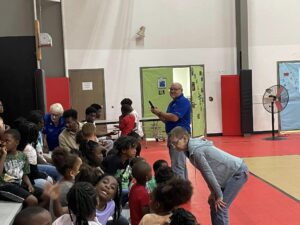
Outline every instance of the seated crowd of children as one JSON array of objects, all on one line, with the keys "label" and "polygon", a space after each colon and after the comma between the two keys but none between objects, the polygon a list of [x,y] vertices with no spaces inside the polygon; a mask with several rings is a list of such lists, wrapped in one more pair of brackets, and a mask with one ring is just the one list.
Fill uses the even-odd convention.
[{"label": "seated crowd of children", "polygon": [[[96,130],[95,121],[101,112],[101,106],[93,104],[86,109],[86,121],[81,122],[77,121],[77,111],[73,109],[63,110],[62,106],[58,103],[51,105],[49,114],[44,115],[39,111],[31,111],[27,118],[18,118],[9,126],[5,126],[0,116],[0,199],[23,203],[23,210],[16,215],[13,225],[55,224],[77,225],[96,224],[121,225],[130,224],[134,225],[171,224],[198,224],[193,215],[179,206],[189,201],[193,192],[192,184],[187,180],[183,180],[175,176],[165,160],[159,159],[154,163],[152,168],[146,160],[140,157],[142,132],[140,130],[136,113],[132,108],[130,99],[122,100],[122,113],[119,126],[122,135],[114,141],[107,137],[116,133],[98,134]],[[122,214],[122,209],[129,206],[130,218]]]}]

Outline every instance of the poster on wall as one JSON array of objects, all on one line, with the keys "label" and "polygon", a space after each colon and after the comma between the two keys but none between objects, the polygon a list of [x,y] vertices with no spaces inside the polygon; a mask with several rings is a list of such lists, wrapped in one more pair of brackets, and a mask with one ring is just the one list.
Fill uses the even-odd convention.
[{"label": "poster on wall", "polygon": [[165,94],[165,90],[164,89],[160,89],[162,90],[159,90],[159,95],[164,95]]},{"label": "poster on wall", "polygon": [[165,89],[167,85],[166,82],[167,84],[166,79],[167,78],[159,78],[158,81],[158,88],[161,89]]},{"label": "poster on wall", "polygon": [[82,90],[85,91],[89,90],[93,90],[93,82],[82,82]]},{"label": "poster on wall", "polygon": [[278,76],[279,84],[283,86],[287,89],[289,96],[289,101],[287,106],[280,114],[280,130],[283,131],[300,130],[300,119],[299,115],[300,107],[300,62],[296,61],[292,61],[288,62],[278,62]]},{"label": "poster on wall", "polygon": [[165,91],[167,84],[167,80],[166,78],[162,78],[162,77],[158,79],[158,95],[165,95]]}]

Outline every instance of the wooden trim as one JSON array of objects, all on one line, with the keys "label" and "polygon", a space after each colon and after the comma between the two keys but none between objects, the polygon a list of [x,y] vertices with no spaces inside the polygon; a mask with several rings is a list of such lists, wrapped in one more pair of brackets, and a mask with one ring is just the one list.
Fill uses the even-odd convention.
[{"label": "wooden trim", "polygon": [[34,25],[35,30],[35,34],[36,50],[36,57],[38,61],[41,61],[42,59],[42,53],[41,48],[39,44],[40,27],[40,25],[39,20],[35,20]]}]

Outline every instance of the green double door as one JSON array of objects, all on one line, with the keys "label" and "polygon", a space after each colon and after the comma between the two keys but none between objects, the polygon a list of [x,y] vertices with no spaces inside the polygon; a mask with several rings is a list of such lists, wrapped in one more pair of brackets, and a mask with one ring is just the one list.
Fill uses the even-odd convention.
[{"label": "green double door", "polygon": [[[192,136],[195,137],[205,135],[206,131],[205,106],[204,71],[204,65],[197,65],[196,66],[170,67],[142,68],[141,73],[142,101],[143,117],[151,117],[155,116],[151,112],[149,102],[150,101],[162,111],[166,111],[169,104],[172,99],[169,94],[169,87],[174,81],[183,84],[184,94],[186,96],[190,99],[192,106]],[[144,129],[146,133],[146,137],[153,137],[157,139],[165,139],[166,135],[164,131],[164,124],[161,122],[156,123],[150,122],[144,124]],[[181,74],[175,76],[174,70],[179,68],[182,69],[186,68],[187,73],[181,76]],[[188,90],[188,93],[184,92]]]}]

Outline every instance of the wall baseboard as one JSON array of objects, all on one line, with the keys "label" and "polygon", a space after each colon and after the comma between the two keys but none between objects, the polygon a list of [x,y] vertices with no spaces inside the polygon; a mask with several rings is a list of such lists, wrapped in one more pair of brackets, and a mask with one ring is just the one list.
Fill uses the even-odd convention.
[{"label": "wall baseboard", "polygon": [[[273,132],[271,131],[273,130],[269,130],[265,131],[255,131],[252,133],[247,135],[251,136],[251,134],[265,134]],[[223,136],[223,133],[211,133],[207,134],[207,138],[208,137]],[[275,130],[275,133],[278,133],[278,130]]]},{"label": "wall baseboard", "polygon": [[222,136],[223,136],[223,133],[209,133],[211,134],[207,134],[207,137]]}]

